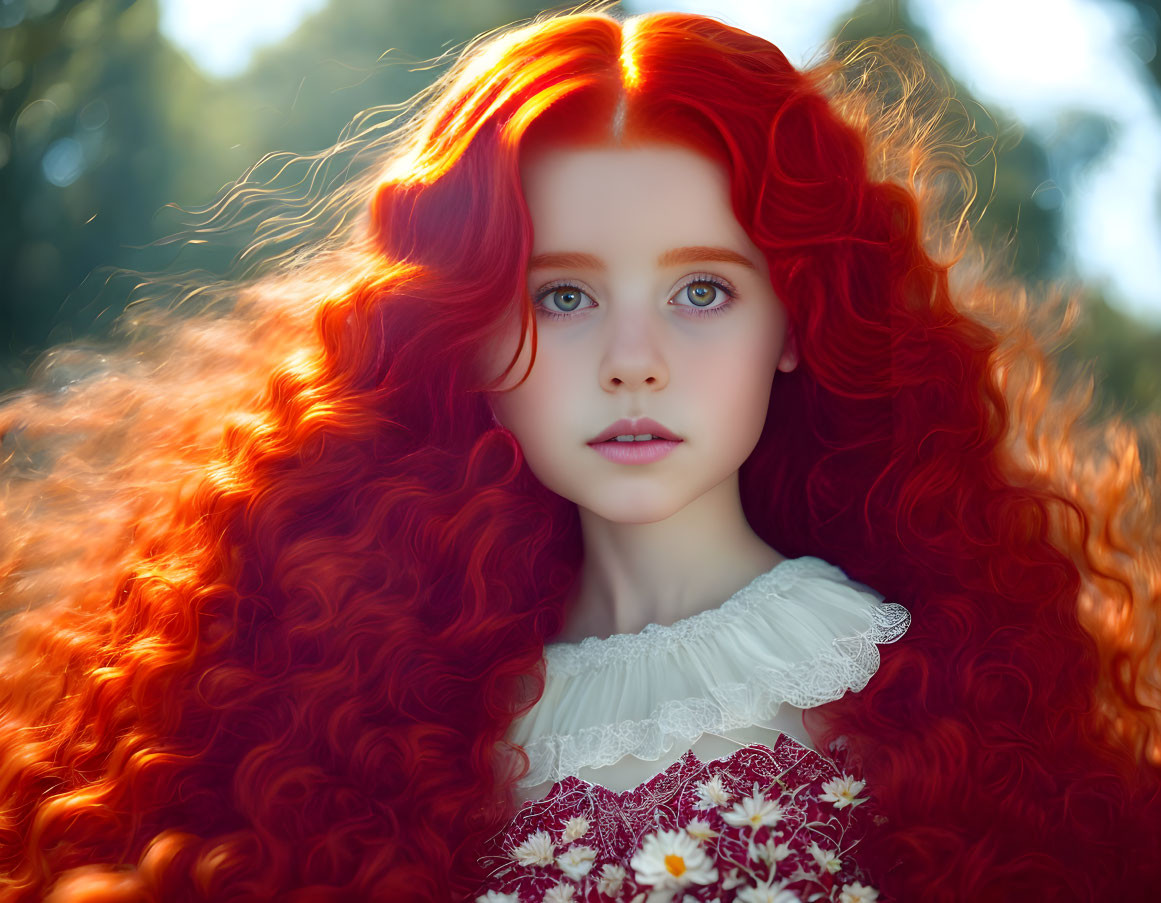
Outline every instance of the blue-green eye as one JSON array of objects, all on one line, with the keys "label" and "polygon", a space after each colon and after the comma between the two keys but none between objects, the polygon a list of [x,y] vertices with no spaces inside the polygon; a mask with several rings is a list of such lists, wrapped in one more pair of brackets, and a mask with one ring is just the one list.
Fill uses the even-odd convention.
[{"label": "blue-green eye", "polygon": [[588,293],[574,284],[561,282],[543,287],[534,298],[534,306],[537,313],[550,317],[560,318],[566,317],[575,312],[586,310],[594,305]]},{"label": "blue-green eye", "polygon": [[[707,316],[726,312],[731,308],[737,295],[736,290],[722,278],[705,273],[699,273],[687,277],[688,281],[679,287],[678,292],[671,299],[671,303],[680,308],[684,309],[687,315]],[[680,299],[684,296],[687,303],[682,303]]]},{"label": "blue-green eye", "polygon": [[584,293],[575,287],[563,287],[551,291],[547,296],[558,309],[564,311],[572,311],[577,309],[580,305],[584,297]]},{"label": "blue-green eye", "polygon": [[685,292],[688,300],[696,306],[705,307],[717,300],[719,293],[719,288],[714,283],[707,281],[695,281],[686,286]]}]

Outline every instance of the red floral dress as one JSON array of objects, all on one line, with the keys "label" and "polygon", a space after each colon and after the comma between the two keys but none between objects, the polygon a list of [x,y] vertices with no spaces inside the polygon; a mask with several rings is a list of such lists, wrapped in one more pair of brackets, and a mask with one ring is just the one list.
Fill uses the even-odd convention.
[{"label": "red floral dress", "polygon": [[571,776],[556,783],[544,799],[526,802],[512,822],[491,841],[481,861],[489,877],[472,899],[486,903],[669,903],[834,901],[838,903],[884,903],[857,864],[858,842],[877,821],[864,782],[844,773],[841,766],[783,733],[771,748],[753,744],[722,758],[703,763],[692,751],[637,788],[619,793]]}]

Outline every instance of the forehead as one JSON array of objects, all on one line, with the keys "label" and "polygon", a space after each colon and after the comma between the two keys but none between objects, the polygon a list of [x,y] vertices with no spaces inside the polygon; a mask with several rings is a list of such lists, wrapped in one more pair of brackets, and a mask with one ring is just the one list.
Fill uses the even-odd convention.
[{"label": "forehead", "polygon": [[522,183],[535,230],[534,239],[536,250],[586,250],[631,241],[634,245],[655,247],[728,242],[749,244],[746,234],[732,213],[727,172],[714,160],[678,145],[654,144],[631,148],[613,147],[556,148],[535,152],[521,166]]}]

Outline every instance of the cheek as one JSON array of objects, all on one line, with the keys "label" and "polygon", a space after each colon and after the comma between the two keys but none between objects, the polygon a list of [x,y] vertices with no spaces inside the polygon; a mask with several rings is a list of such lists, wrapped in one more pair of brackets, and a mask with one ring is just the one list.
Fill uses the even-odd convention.
[{"label": "cheek", "polygon": [[527,370],[530,354],[532,336],[531,329],[526,333],[524,343],[519,355],[501,384],[497,382],[508,367],[519,345],[520,331],[520,309],[514,305],[500,320],[493,338],[482,347],[476,357],[477,367],[476,371],[480,385],[506,388],[514,385]]},{"label": "cheek", "polygon": [[532,474],[547,488],[566,498],[575,500],[577,496],[573,470],[577,462],[576,451],[582,451],[575,421],[574,402],[568,380],[562,375],[550,372],[538,353],[537,361],[527,380],[519,388],[492,396],[492,408],[500,423],[511,432],[520,447],[525,462]]},{"label": "cheek", "polygon": [[702,402],[702,409],[708,412],[711,418],[710,427],[725,447],[744,446],[743,451],[747,455],[757,441],[765,422],[771,387],[776,371],[779,351],[753,337],[761,332],[751,332],[727,350],[716,354],[713,361],[697,369],[703,375],[695,389]]},{"label": "cheek", "polygon": [[[542,347],[538,353],[536,362],[528,376],[518,387],[493,394],[490,399],[492,408],[500,422],[514,434],[523,448],[528,451],[540,446],[549,436],[560,433],[562,416],[569,404],[569,381],[561,374],[554,373],[550,358]],[[526,348],[505,384],[513,386],[526,371],[530,355]]]},{"label": "cheek", "polygon": [[515,434],[523,446],[529,436],[528,424],[537,422],[539,409],[543,407],[527,382],[522,387],[492,395],[491,406],[501,424]]}]

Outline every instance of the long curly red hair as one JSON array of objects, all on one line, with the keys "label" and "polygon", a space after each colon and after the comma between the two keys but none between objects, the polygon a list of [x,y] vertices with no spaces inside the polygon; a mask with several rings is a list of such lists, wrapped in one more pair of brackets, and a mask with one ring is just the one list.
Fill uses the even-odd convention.
[{"label": "long curly red hair", "polygon": [[520,154],[537,141],[682,141],[726,167],[735,214],[766,258],[802,351],[800,368],[775,380],[769,408],[794,430],[767,430],[741,475],[746,514],[761,538],[788,556],[818,555],[911,609],[914,623],[865,690],[811,712],[810,728],[820,749],[842,738],[888,818],[863,846],[864,863],[887,896],[905,900],[1144,900],[1161,881],[1161,688],[1157,636],[1161,591],[1155,465],[1158,444],[1121,421],[1092,423],[1083,381],[1062,388],[1051,358],[1075,308],[1036,301],[980,263],[961,211],[971,188],[938,113],[942,88],[905,52],[868,44],[798,72],[771,43],[708,18],[664,13],[626,20],[595,12],[549,17],[475,42],[419,102],[407,124],[359,151],[377,163],[273,230],[291,244],[319,209],[333,212],[333,231],[310,246],[279,253],[268,234],[254,242],[265,272],[183,293],[183,304],[130,307],[119,347],[56,349],[30,387],[0,406],[5,484],[0,572],[6,620],[0,662],[0,901],[453,900],[476,887],[476,852],[513,812],[512,786],[526,762],[503,740],[512,720],[538,696],[542,647],[560,628],[581,555],[577,510],[534,480],[512,436],[492,423],[476,360],[514,307],[536,342],[523,276],[532,234],[519,183]]}]

